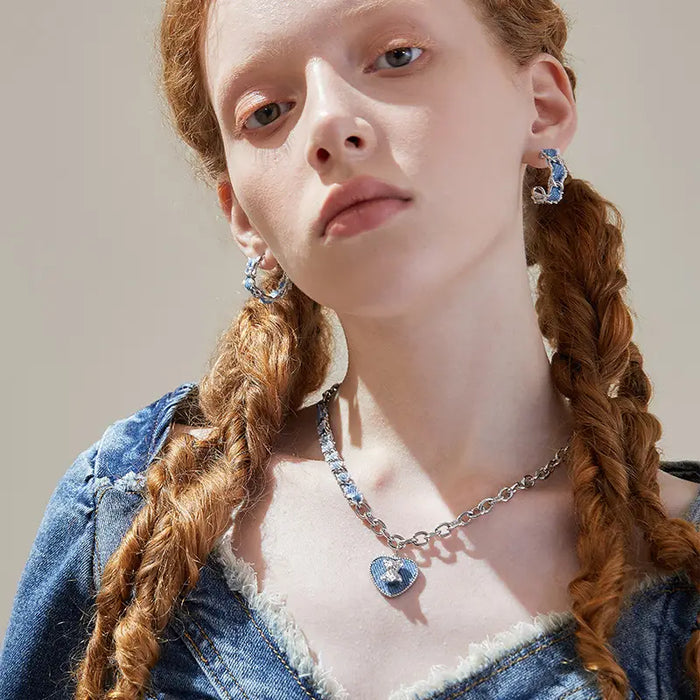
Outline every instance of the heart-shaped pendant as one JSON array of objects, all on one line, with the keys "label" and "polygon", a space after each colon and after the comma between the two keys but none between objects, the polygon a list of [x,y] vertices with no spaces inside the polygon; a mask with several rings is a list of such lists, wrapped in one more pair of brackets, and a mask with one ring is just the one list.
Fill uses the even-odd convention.
[{"label": "heart-shaped pendant", "polygon": [[403,593],[416,581],[418,574],[418,567],[415,561],[407,558],[394,556],[377,556],[370,565],[370,572],[375,585],[382,594],[388,597],[394,597]]}]

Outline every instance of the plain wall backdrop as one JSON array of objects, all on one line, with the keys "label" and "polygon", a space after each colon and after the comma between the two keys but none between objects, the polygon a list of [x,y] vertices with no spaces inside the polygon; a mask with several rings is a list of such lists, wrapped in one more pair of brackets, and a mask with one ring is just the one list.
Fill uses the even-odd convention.
[{"label": "plain wall backdrop", "polygon": [[[165,123],[165,111],[157,87],[156,37],[160,2],[106,3],[78,0],[35,4],[3,1],[2,62],[2,233],[1,242],[2,364],[7,398],[2,402],[3,472],[0,512],[4,563],[0,580],[0,630],[4,633],[17,584],[51,492],[77,455],[100,437],[109,423],[131,414],[185,381],[197,381],[205,370],[217,337],[235,316],[248,293],[242,286],[246,260],[232,240],[214,195],[192,176],[182,147]],[[698,0],[676,0],[671,7],[652,0],[569,0],[561,4],[572,20],[568,52],[578,78],[579,128],[573,144],[563,155],[573,175],[587,180],[620,207],[624,217],[630,302],[636,315],[634,339],[640,344],[655,391],[651,409],[665,425],[661,446],[665,459],[700,459],[700,380],[699,177],[697,28],[700,24]]]}]

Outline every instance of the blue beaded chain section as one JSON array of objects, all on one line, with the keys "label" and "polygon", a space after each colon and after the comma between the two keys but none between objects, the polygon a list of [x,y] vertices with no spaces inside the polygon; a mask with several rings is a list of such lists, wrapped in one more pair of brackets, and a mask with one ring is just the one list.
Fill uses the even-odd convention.
[{"label": "blue beaded chain section", "polygon": [[330,429],[328,409],[328,405],[341,384],[337,383],[323,393],[323,400],[317,403],[317,424],[322,452],[344,495],[352,507],[358,507],[364,502],[364,498],[349,474],[338,451]]}]

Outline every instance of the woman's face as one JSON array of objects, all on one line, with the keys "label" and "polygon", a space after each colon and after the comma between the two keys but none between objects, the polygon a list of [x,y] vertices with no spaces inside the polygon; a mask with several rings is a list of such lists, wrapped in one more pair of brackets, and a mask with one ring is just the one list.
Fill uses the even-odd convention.
[{"label": "woman's face", "polygon": [[[232,204],[221,200],[239,245],[248,257],[270,249],[271,255],[305,294],[337,311],[378,316],[396,312],[433,291],[437,296],[458,282],[500,236],[522,235],[521,209],[523,162],[543,166],[532,147],[530,126],[536,117],[527,80],[494,48],[468,1],[456,0],[217,0],[211,5],[203,49],[208,88],[225,144]],[[350,237],[321,236],[314,226],[329,190],[359,175],[370,175],[406,190],[412,199],[408,206],[380,226]]]}]

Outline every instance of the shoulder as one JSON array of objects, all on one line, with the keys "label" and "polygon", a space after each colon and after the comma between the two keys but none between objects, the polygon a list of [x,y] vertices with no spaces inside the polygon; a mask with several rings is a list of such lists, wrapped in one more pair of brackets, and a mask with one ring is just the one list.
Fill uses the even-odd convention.
[{"label": "shoulder", "polygon": [[[107,561],[128,529],[135,515],[143,504],[143,489],[147,468],[162,447],[177,409],[197,388],[196,383],[184,383],[126,417],[116,420],[105,429],[100,439],[80,454],[58,482],[47,507],[30,557],[41,563],[41,554],[50,551],[55,561],[90,561],[90,566],[77,567],[91,572],[92,584],[99,586],[102,572]],[[86,591],[90,584],[86,579],[83,583]]]},{"label": "shoulder", "polygon": [[679,461],[661,460],[658,476],[658,480],[661,498],[669,516],[687,519],[700,524],[700,461],[685,460]]},{"label": "shoulder", "polygon": [[93,482],[94,538],[93,576],[95,584],[99,585],[106,564],[128,530],[135,516],[144,504],[144,487],[147,469],[162,449],[179,415],[186,415],[191,409],[192,400],[196,400],[198,385],[194,383],[184,383],[134,413],[111,424],[104,433],[95,453]]},{"label": "shoulder", "polygon": [[114,482],[132,472],[142,472],[159,452],[176,417],[176,412],[190,398],[196,395],[198,384],[191,382],[180,385],[128,416],[114,422],[108,426],[98,444],[95,455],[94,472],[95,478],[107,482]]},{"label": "shoulder", "polygon": [[80,453],[55,486],[45,514],[43,526],[49,528],[57,513],[65,509],[80,510],[80,506],[84,507],[83,516],[90,516],[95,495],[100,489],[116,485],[123,481],[133,481],[149,464],[161,448],[178,405],[198,388],[195,383],[185,383],[170,391],[128,416],[114,421],[104,431],[101,438]]},{"label": "shoulder", "polygon": [[[142,489],[147,468],[162,447],[177,410],[189,397],[196,393],[197,383],[182,384],[129,415],[113,422],[105,429],[100,439],[80,454],[56,485],[42,522],[38,540],[47,537],[51,543],[66,535],[66,523],[70,522],[72,533],[85,532],[84,547],[89,541],[94,551],[79,553],[91,559],[94,583],[98,583],[105,564],[142,504]],[[51,545],[57,557],[70,554],[56,543]]]},{"label": "shoulder", "polygon": [[181,385],[130,415],[109,425],[100,439],[79,454],[56,485],[47,505],[17,587],[0,657],[0,697],[9,700],[31,697],[63,697],[72,680],[66,673],[68,661],[87,637],[92,607],[106,561],[117,546],[143,501],[138,490],[143,472],[161,447],[178,406],[197,388],[195,383]]}]

